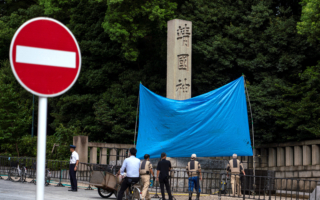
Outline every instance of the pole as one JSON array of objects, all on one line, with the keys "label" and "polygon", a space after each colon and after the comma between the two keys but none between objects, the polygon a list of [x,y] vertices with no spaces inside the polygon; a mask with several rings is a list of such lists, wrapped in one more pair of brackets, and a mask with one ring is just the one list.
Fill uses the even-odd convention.
[{"label": "pole", "polygon": [[37,182],[36,189],[36,200],[43,200],[44,198],[45,175],[45,170],[46,150],[46,141],[47,111],[47,105],[48,99],[44,97],[39,97],[38,119],[38,127],[37,148],[37,171],[36,178]]},{"label": "pole", "polygon": [[[138,115],[139,109],[139,104],[140,90],[140,85],[139,87],[138,100],[137,105],[136,120],[135,124],[135,128],[134,143],[135,148],[136,146],[136,140],[137,126]],[[140,83],[141,85],[141,82]]]},{"label": "pole", "polygon": [[33,96],[33,104],[32,117],[32,138],[34,135],[34,94]]},{"label": "pole", "polygon": [[254,184],[254,190],[256,186],[255,181],[255,165],[256,159],[255,161],[256,153],[255,144],[254,133],[254,129],[253,118],[251,104],[249,95],[248,90],[246,86],[245,80],[245,76],[243,75],[245,86],[245,91],[248,98],[248,101],[250,110],[251,118],[252,137],[253,153],[253,168]]}]

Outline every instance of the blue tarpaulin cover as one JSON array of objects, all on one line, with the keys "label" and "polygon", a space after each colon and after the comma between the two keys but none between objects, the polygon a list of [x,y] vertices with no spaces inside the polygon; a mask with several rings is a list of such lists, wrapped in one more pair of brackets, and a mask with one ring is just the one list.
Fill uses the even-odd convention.
[{"label": "blue tarpaulin cover", "polygon": [[189,157],[194,153],[199,157],[231,156],[235,153],[241,156],[253,156],[250,138],[244,82],[244,78],[240,77],[234,81],[217,89],[202,95],[186,100],[173,100],[158,95],[152,92],[140,83],[140,97],[139,124],[137,144],[137,158],[143,158],[144,154],[149,154],[151,158],[159,158],[162,152],[166,152],[168,157]]}]

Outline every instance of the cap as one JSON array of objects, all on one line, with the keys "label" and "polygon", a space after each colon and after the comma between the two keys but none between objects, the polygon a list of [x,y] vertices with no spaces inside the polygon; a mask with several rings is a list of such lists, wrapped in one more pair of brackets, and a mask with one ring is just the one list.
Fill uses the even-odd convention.
[{"label": "cap", "polygon": [[196,154],[192,154],[191,157],[192,158],[196,158]]},{"label": "cap", "polygon": [[70,145],[70,148],[74,148],[75,150],[76,146],[72,145]]}]

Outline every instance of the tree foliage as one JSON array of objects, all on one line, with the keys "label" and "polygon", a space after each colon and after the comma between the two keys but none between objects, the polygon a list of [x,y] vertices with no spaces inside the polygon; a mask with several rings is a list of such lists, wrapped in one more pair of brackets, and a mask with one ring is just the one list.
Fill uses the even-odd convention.
[{"label": "tree foliage", "polygon": [[23,89],[18,86],[16,81],[12,74],[9,62],[4,60],[1,64],[0,75],[0,143],[15,144],[16,150],[19,156],[19,148],[18,146],[21,139],[24,136],[31,125],[31,114],[30,116],[32,106],[31,101],[26,97],[30,97],[31,95],[26,93]]},{"label": "tree foliage", "polygon": [[153,33],[157,31],[163,31],[167,26],[167,21],[173,18],[175,9],[177,8],[177,3],[169,0],[154,0],[150,1],[140,0],[133,1],[129,0],[108,0],[108,6],[104,21],[102,25],[105,31],[105,32],[109,34],[110,39],[121,43],[123,53],[125,58],[129,60],[134,61],[138,58],[139,52],[139,48],[137,47],[137,43],[139,39],[149,36]]},{"label": "tree foliage", "polygon": [[298,32],[301,34],[307,35],[310,42],[313,42],[317,40],[320,40],[320,2],[319,0],[302,0],[301,5],[302,3],[302,9],[301,22],[298,22],[297,25]]},{"label": "tree foliage", "polygon": [[[26,7],[16,8],[0,17],[0,59],[7,59],[10,41],[16,29],[25,21],[33,17],[40,16],[52,17],[66,24],[77,38],[82,54],[82,66],[79,79],[70,91],[60,97],[49,99],[49,122],[48,135],[54,135],[55,141],[67,145],[74,134],[87,134],[90,141],[132,143],[135,131],[136,113],[140,81],[151,90],[162,96],[166,94],[166,47],[167,42],[166,21],[176,18],[188,20],[193,22],[192,73],[192,96],[199,95],[219,87],[245,74],[253,110],[256,139],[258,143],[311,139],[319,136],[318,91],[319,71],[318,64],[319,41],[315,40],[310,44],[310,34],[301,35],[299,19],[306,15],[306,0],[302,6],[297,0],[288,1],[282,0],[246,0],[242,1],[224,0],[191,0],[187,1],[175,0],[134,1],[120,0],[40,0]],[[313,25],[312,20],[317,22],[316,18],[310,18]],[[10,97],[14,103],[15,97]]]}]

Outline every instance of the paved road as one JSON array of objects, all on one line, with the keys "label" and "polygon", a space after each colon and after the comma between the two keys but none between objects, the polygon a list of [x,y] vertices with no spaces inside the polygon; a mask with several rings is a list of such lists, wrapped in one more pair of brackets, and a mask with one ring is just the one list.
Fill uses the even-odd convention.
[{"label": "paved road", "polygon": [[[0,180],[0,200],[35,200],[36,196],[36,185],[28,183],[18,183],[4,180]],[[52,185],[45,187],[45,200],[92,200],[97,199],[104,200],[98,194],[97,190],[91,190],[78,189],[78,192],[69,192],[67,187],[56,187]],[[218,196],[205,196],[205,195],[200,198],[202,200],[218,200]],[[175,196],[177,200],[187,200],[188,198],[187,194],[182,196]],[[238,198],[222,197],[221,200],[242,200],[242,198]],[[116,200],[114,194],[109,200]],[[154,200],[160,200],[158,199],[151,199]],[[195,196],[192,198],[195,199]],[[274,200],[274,198],[271,199]]]},{"label": "paved road", "polygon": [[[0,181],[0,199],[3,200],[35,200],[36,194],[36,185],[28,183],[17,183],[9,181],[1,180]],[[80,200],[91,200],[98,199],[102,200],[97,191],[91,191],[80,189],[76,192],[69,192],[67,187],[60,187],[49,186],[45,187],[45,200],[73,200],[71,199]],[[110,199],[111,199],[115,200],[116,199],[111,197]]]}]

